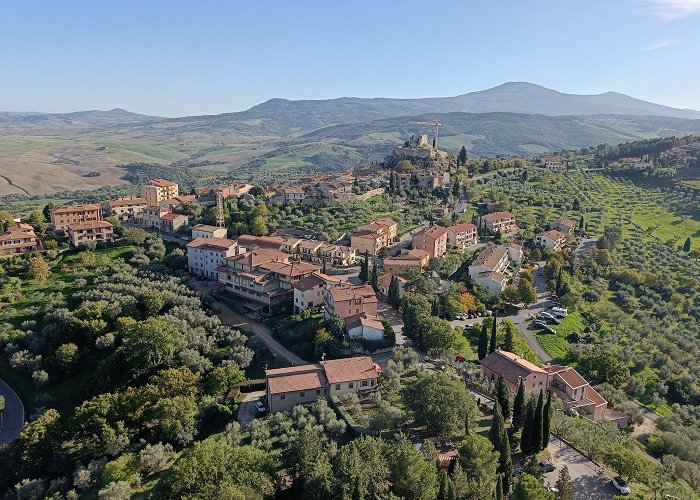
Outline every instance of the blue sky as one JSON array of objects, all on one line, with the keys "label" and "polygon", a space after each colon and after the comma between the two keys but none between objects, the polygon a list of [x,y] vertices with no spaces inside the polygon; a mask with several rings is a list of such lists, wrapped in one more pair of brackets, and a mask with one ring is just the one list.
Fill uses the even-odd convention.
[{"label": "blue sky", "polygon": [[121,107],[137,112],[167,116],[220,113],[245,109],[270,98],[315,99],[345,96],[420,97],[456,95],[495,86],[507,81],[528,81],[568,93],[597,93],[613,90],[666,105],[700,109],[700,0],[515,0],[507,1],[437,0],[271,1],[83,0],[0,0],[0,110],[60,112]]}]

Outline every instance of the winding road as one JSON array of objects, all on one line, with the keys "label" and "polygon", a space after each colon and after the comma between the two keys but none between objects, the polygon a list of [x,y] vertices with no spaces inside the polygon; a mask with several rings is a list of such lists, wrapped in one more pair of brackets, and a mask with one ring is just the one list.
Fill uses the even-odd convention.
[{"label": "winding road", "polygon": [[7,443],[18,437],[22,429],[24,421],[24,407],[21,400],[10,386],[0,379],[0,396],[3,396],[5,400],[5,408],[0,415],[0,443]]}]

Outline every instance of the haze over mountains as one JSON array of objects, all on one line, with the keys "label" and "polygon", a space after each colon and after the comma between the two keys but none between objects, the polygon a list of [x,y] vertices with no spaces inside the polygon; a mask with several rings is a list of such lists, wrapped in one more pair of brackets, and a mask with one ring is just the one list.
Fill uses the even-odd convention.
[{"label": "haze over mountains", "polygon": [[[4,184],[0,175],[0,194],[87,188],[118,182],[123,172],[117,166],[136,162],[240,172],[241,176],[252,178],[282,176],[297,172],[342,170],[367,161],[381,159],[392,146],[401,143],[414,133],[433,133],[433,127],[418,122],[441,120],[440,146],[454,154],[465,144],[471,157],[507,154],[530,156],[545,152],[608,143],[614,144],[652,137],[700,133],[700,111],[663,106],[614,92],[592,95],[565,94],[530,83],[516,82],[458,96],[415,99],[372,98],[342,98],[326,100],[299,100],[272,99],[241,112],[171,118],[142,115],[117,108],[109,111],[87,111],[63,114],[0,112],[0,168],[13,183]],[[85,177],[88,172],[100,172],[100,176]]]}]

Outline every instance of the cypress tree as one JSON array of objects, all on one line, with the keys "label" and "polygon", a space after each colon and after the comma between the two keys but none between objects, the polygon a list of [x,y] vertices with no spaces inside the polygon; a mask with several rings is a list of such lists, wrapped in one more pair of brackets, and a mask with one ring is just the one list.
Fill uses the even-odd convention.
[{"label": "cypress tree", "polygon": [[360,270],[358,277],[363,283],[366,283],[369,277],[368,274],[369,274],[368,259],[368,253],[369,252],[365,251],[364,259],[361,263]]},{"label": "cypress tree", "polygon": [[513,325],[510,323],[506,323],[505,335],[503,344],[502,348],[504,351],[513,352],[514,347],[513,332]]},{"label": "cypress tree", "polygon": [[463,145],[458,156],[458,164],[465,165],[466,163],[467,158],[467,154],[466,147]]},{"label": "cypress tree", "polygon": [[579,221],[578,226],[578,230],[580,233],[584,232],[585,228],[585,220],[583,215],[581,215]]},{"label": "cypress tree", "polygon": [[499,477],[496,484],[495,496],[495,500],[503,500],[503,488],[501,478]]},{"label": "cypress tree", "polygon": [[469,413],[465,411],[465,416],[464,425],[465,435],[468,436],[470,435],[470,430]]},{"label": "cypress tree", "polygon": [[437,500],[448,500],[448,481],[449,479],[447,475],[446,471],[442,470],[440,477],[439,492],[438,490]]},{"label": "cypress tree", "polygon": [[452,195],[458,198],[460,190],[460,185],[458,181],[455,181],[452,188]]},{"label": "cypress tree", "polygon": [[400,285],[397,276],[392,276],[390,282],[389,288],[387,294],[387,299],[390,305],[397,307],[400,305]]},{"label": "cypress tree", "polygon": [[447,489],[447,499],[450,500],[457,500],[457,495],[454,483],[448,476]]},{"label": "cypress tree", "polygon": [[392,171],[390,176],[389,185],[389,193],[391,194],[395,194],[396,190],[396,180],[394,172]]},{"label": "cypress tree", "polygon": [[370,283],[375,292],[378,291],[379,287],[378,282],[379,277],[378,272],[376,260],[373,264],[371,274],[369,278]]},{"label": "cypress tree", "polygon": [[537,405],[535,411],[533,420],[532,445],[534,452],[538,452],[542,450],[543,438],[543,415],[544,411],[543,407],[544,403],[543,393],[540,389]]},{"label": "cypress tree", "polygon": [[559,270],[556,281],[556,293],[559,294],[561,289],[562,283],[562,278],[563,268],[560,267]]},{"label": "cypress tree", "polygon": [[497,382],[496,389],[496,398],[499,404],[504,421],[510,417],[510,399],[509,388],[508,388],[503,375],[499,375]]},{"label": "cypress tree", "polygon": [[489,349],[489,353],[491,353],[495,352],[497,345],[497,321],[496,312],[494,311],[493,321],[492,326],[490,342]]},{"label": "cypress tree", "polygon": [[519,385],[517,393],[514,400],[512,422],[513,426],[518,429],[523,427],[525,419],[525,394],[524,383],[521,378]]},{"label": "cypress tree", "polygon": [[551,408],[551,391],[548,391],[547,395],[547,399],[546,403],[544,407],[543,419],[542,434],[542,450],[548,447],[550,436],[550,430]]},{"label": "cypress tree", "polygon": [[438,296],[434,296],[432,300],[431,307],[431,314],[434,316],[439,316],[440,310],[440,305]]},{"label": "cypress tree", "polygon": [[689,252],[691,248],[691,240],[689,236],[685,241],[684,245],[683,246],[683,251],[685,252]]},{"label": "cypress tree", "polygon": [[322,272],[324,274],[326,274],[327,270],[326,266],[326,262],[325,260],[323,261]]},{"label": "cypress tree", "polygon": [[524,425],[522,429],[520,447],[523,453],[527,455],[532,452],[532,433],[533,427],[535,406],[534,399],[530,398],[528,402],[524,421]]},{"label": "cypress tree", "polygon": [[503,420],[502,413],[499,402],[495,401],[493,408],[493,412],[492,423],[489,432],[489,439],[493,445],[494,449],[498,450],[500,443],[500,437],[501,431],[505,429],[505,425]]},{"label": "cypress tree", "polygon": [[485,320],[482,324],[482,329],[478,345],[478,359],[481,360],[487,356],[488,352],[488,336],[486,323]]}]

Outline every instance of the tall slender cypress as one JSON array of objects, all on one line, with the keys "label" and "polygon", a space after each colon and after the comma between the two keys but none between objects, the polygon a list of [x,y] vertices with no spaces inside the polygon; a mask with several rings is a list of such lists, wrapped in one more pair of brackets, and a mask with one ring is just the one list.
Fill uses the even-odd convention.
[{"label": "tall slender cypress", "polygon": [[532,442],[533,449],[536,453],[543,449],[543,418],[544,408],[543,410],[544,403],[543,392],[540,390],[537,404],[534,415],[533,423]]},{"label": "tall slender cypress", "polygon": [[495,500],[503,500],[503,488],[501,478],[499,477],[497,482],[496,485],[495,496]]},{"label": "tall slender cypress", "polygon": [[550,431],[551,407],[551,399],[552,395],[550,390],[547,394],[547,399],[546,403],[544,407],[543,417],[542,436],[542,450],[548,447],[550,436]]},{"label": "tall slender cypress", "polygon": [[518,390],[515,397],[513,406],[512,423],[513,426],[518,429],[523,427],[525,419],[525,414],[526,410],[525,403],[525,394],[524,383],[521,378],[518,388]]},{"label": "tall slender cypress", "polygon": [[375,260],[373,263],[371,274],[369,277],[369,281],[375,292],[378,291],[379,286],[378,283],[379,278],[377,264]]},{"label": "tall slender cypress", "polygon": [[493,414],[491,426],[489,432],[489,439],[493,445],[497,451],[500,441],[500,433],[505,427],[500,406],[498,401],[495,401],[493,408]]},{"label": "tall slender cypress", "polygon": [[508,387],[502,374],[501,374],[497,380],[496,391],[496,398],[499,404],[503,418],[504,420],[508,420],[511,414],[510,407],[510,391]]},{"label": "tall slender cypress", "polygon": [[524,421],[524,425],[522,429],[520,445],[522,452],[527,455],[531,453],[533,449],[532,442],[532,436],[535,407],[534,399],[530,398],[528,402]]},{"label": "tall slender cypress", "polygon": [[491,334],[489,350],[489,353],[494,353],[497,347],[497,319],[496,312],[494,311],[492,327]]},{"label": "tall slender cypress", "polygon": [[481,333],[479,340],[478,347],[478,359],[481,360],[487,356],[488,352],[488,335],[487,328],[485,320],[482,324],[482,328]]}]

